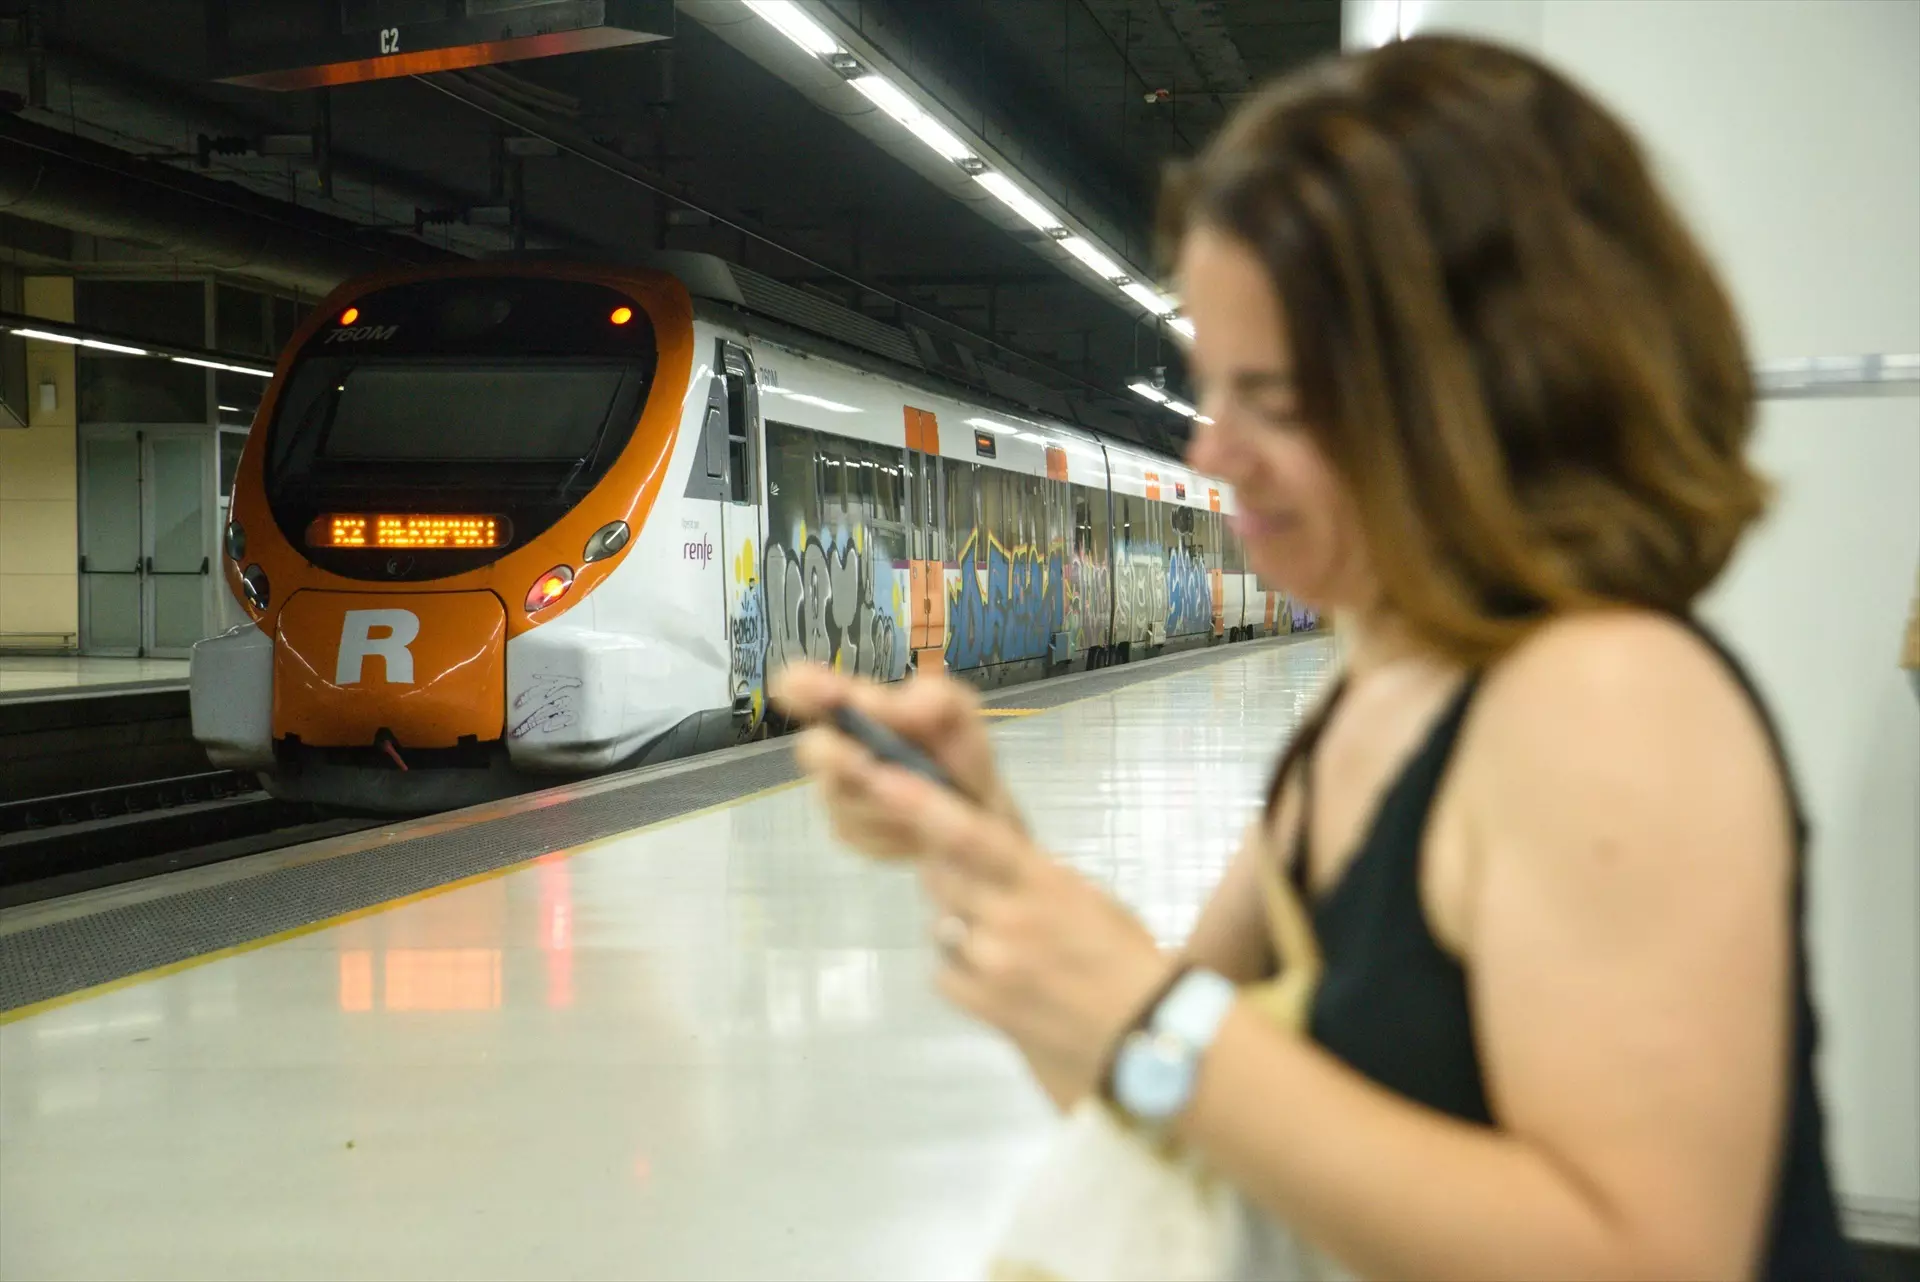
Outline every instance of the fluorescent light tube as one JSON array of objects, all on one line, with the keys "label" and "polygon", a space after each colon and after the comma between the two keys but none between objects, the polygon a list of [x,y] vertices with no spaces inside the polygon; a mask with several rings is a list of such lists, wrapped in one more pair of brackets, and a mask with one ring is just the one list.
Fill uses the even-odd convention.
[{"label": "fluorescent light tube", "polygon": [[128,346],[92,339],[80,339],[80,345],[88,348],[135,356],[146,356],[150,354],[146,349]]},{"label": "fluorescent light tube", "polygon": [[1040,230],[1049,230],[1062,224],[1058,218],[1003,174],[991,170],[975,176],[974,180],[1024,220]]},{"label": "fluorescent light tube", "polygon": [[1128,385],[1130,390],[1143,397],[1156,403],[1165,403],[1168,399],[1166,395],[1145,382],[1133,382]]},{"label": "fluorescent light tube", "polygon": [[825,56],[843,51],[835,38],[790,0],[745,0],[747,6],[801,48],[814,56]]},{"label": "fluorescent light tube", "polygon": [[1197,416],[1197,411],[1194,407],[1176,399],[1168,398],[1164,403],[1166,408],[1187,417],[1192,418]]},{"label": "fluorescent light tube", "polygon": [[1176,311],[1177,307],[1172,301],[1146,285],[1139,282],[1134,282],[1122,287],[1123,292],[1146,310],[1158,316],[1166,316]]},{"label": "fluorescent light tube", "polygon": [[261,378],[273,378],[273,370],[264,370],[184,356],[173,356],[169,358],[175,362],[205,368],[248,375]]},{"label": "fluorescent light tube", "polygon": [[1061,247],[1100,276],[1109,280],[1129,274],[1087,240],[1078,236],[1059,241]]},{"label": "fluorescent light tube", "polygon": [[973,150],[917,105],[900,89],[882,76],[868,73],[855,79],[850,83],[882,111],[903,125],[925,144],[948,160],[957,161],[974,156]]},{"label": "fluorescent light tube", "polygon": [[64,335],[35,329],[16,328],[11,331],[16,335],[27,338],[60,343],[68,345],[80,345],[82,340]]},{"label": "fluorescent light tube", "polygon": [[1194,338],[1195,333],[1193,324],[1190,319],[1183,317],[1173,319],[1169,323],[1170,328],[1181,334],[1190,341]]}]

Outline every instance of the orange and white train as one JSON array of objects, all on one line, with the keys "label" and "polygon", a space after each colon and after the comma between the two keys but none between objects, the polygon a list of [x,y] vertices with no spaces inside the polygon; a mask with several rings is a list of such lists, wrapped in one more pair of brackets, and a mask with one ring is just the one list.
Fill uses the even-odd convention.
[{"label": "orange and white train", "polygon": [[593,774],[732,744],[767,728],[766,675],[804,657],[889,680],[940,665],[988,685],[1030,679],[1168,648],[1238,639],[1309,623],[1248,572],[1227,520],[1232,495],[1175,460],[1020,412],[931,375],[873,340],[872,322],[845,312],[847,334],[798,323],[835,314],[810,300],[783,320],[778,288],[741,289],[724,265],[708,260],[667,271],[558,262],[465,264],[362,279],[342,288],[316,312],[283,354],[240,461],[225,538],[224,575],[249,621],[196,647],[192,667],[193,731],[216,765],[259,772],[275,795],[364,810],[422,813],[526,788],[531,780]]}]

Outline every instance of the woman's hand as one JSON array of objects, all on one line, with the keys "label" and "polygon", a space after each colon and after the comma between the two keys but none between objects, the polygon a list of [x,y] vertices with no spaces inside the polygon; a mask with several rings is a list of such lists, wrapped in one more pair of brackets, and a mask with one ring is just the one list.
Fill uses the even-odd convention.
[{"label": "woman's hand", "polygon": [[[962,788],[986,809],[1019,829],[1020,818],[997,773],[991,745],[978,713],[978,699],[971,687],[943,676],[923,676],[885,687],[810,664],[793,664],[774,676],[771,696],[791,717],[817,722],[838,706],[848,705],[909,739],[939,762]],[[838,837],[861,852],[880,857],[900,857],[920,853],[909,830],[873,803],[867,789],[876,760],[860,745],[826,725],[814,725],[800,735],[795,751],[799,765],[818,781]]]},{"label": "woman's hand", "polygon": [[1100,1074],[1115,1043],[1165,980],[1172,965],[1140,922],[1100,889],[1040,851],[1021,830],[930,783],[895,767],[876,767],[870,791],[876,808],[891,815],[922,851],[921,879],[935,910],[934,935],[944,957],[938,987],[953,1003],[1012,1037],[1047,1094],[1063,1109],[1099,1087]]},{"label": "woman's hand", "polygon": [[945,678],[921,678],[897,690],[882,689],[819,669],[790,669],[777,679],[775,696],[796,715],[817,717],[844,701],[907,736],[933,754],[982,805],[874,758],[858,745],[825,726],[808,730],[796,753],[802,765],[818,780],[838,835],[872,855],[920,855],[922,880],[935,911],[933,931],[943,957],[939,988],[955,1004],[1012,1037],[1047,1093],[1064,1108],[1094,1089],[1111,1047],[1163,983],[1172,965],[1140,922],[1103,892],[1035,847],[1026,834],[993,768],[991,748],[969,689]]}]

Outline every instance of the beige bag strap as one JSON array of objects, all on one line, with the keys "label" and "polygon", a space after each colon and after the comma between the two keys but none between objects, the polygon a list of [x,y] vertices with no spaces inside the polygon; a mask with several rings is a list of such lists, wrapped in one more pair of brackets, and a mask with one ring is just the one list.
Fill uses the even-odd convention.
[{"label": "beige bag strap", "polygon": [[1305,1028],[1310,1007],[1322,970],[1322,956],[1305,908],[1294,889],[1281,874],[1277,861],[1269,857],[1260,860],[1261,879],[1268,929],[1280,971],[1274,980],[1244,989],[1244,996],[1255,1009],[1284,1028],[1298,1032]]}]

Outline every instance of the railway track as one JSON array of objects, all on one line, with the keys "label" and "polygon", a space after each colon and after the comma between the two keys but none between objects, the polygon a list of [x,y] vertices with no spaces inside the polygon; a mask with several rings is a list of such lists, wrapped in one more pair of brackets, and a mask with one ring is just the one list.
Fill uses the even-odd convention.
[{"label": "railway track", "polygon": [[309,805],[279,801],[263,791],[252,776],[230,771],[203,772],[0,803],[0,908],[373,826],[377,819],[329,817]]}]

